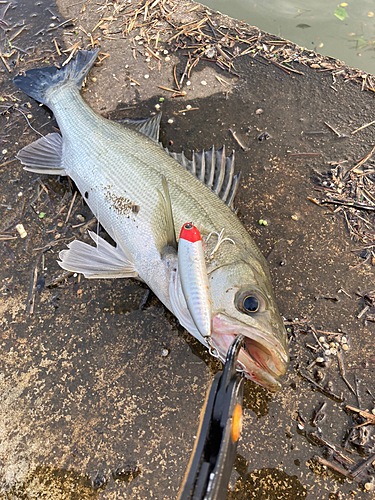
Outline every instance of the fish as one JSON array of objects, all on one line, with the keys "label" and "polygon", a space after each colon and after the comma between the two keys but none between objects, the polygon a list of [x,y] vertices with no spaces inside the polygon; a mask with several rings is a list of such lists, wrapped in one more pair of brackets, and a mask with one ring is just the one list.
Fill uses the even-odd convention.
[{"label": "fish", "polygon": [[[60,266],[69,271],[83,273],[86,278],[108,278],[131,277],[143,281],[178,319],[181,325],[209,349],[210,353],[224,362],[229,346],[239,333],[246,337],[239,355],[237,368],[248,378],[271,391],[281,390],[280,379],[285,372],[289,358],[286,331],[277,306],[266,261],[234,211],[233,202],[238,187],[240,174],[234,174],[234,151],[227,157],[224,148],[192,153],[191,161],[184,153],[173,153],[159,144],[160,113],[145,120],[126,120],[122,123],[104,118],[91,109],[80,94],[82,84],[97,57],[98,50],[80,52],[64,66],[35,68],[19,74],[13,80],[15,85],[29,96],[51,109],[61,131],[48,134],[19,150],[17,157],[26,170],[40,174],[69,176],[73,180],[92,212],[117,246],[112,245],[93,231],[88,232],[95,245],[75,240],[59,253]],[[211,325],[208,334],[201,335],[190,313],[181,283],[178,258],[178,234],[185,222],[190,220],[199,230],[201,235],[211,302]]]}]

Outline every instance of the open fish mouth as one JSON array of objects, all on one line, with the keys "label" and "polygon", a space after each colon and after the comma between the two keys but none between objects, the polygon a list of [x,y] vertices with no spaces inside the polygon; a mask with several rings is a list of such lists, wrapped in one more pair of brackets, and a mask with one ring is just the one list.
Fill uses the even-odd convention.
[{"label": "open fish mouth", "polygon": [[285,349],[276,338],[269,334],[233,319],[219,312],[213,316],[212,342],[221,357],[225,359],[228,349],[237,334],[241,334],[245,336],[244,346],[241,350],[238,357],[238,369],[242,370],[246,377],[274,392],[281,389],[281,385],[278,379],[285,373],[287,364],[289,358]]}]

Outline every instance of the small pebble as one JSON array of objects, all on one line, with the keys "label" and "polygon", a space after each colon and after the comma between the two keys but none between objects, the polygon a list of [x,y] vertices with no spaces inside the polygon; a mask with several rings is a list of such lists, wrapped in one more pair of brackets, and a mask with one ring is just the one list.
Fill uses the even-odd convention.
[{"label": "small pebble", "polygon": [[170,57],[168,55],[165,59],[166,62],[170,61]]},{"label": "small pebble", "polygon": [[209,48],[205,51],[206,58],[207,57],[210,59],[214,58],[216,54],[216,49],[213,47],[211,47]]},{"label": "small pebble", "polygon": [[314,377],[317,382],[320,382],[324,380],[325,376],[324,372],[321,370],[316,370],[315,374],[314,372]]},{"label": "small pebble", "polygon": [[189,79],[186,83],[187,86],[190,86],[191,85],[191,81]]},{"label": "small pebble", "polygon": [[96,77],[92,77],[91,80],[91,81],[95,83],[97,80],[97,78]]},{"label": "small pebble", "polygon": [[298,220],[298,216],[296,215],[292,215],[291,218],[292,220],[297,221]]},{"label": "small pebble", "polygon": [[325,338],[326,337],[323,336],[319,337],[319,342],[323,343],[324,341],[325,343]]},{"label": "small pebble", "polygon": [[258,108],[255,112],[256,115],[260,115],[263,114],[264,111],[262,110],[264,109]]},{"label": "small pebble", "polygon": [[322,343],[322,344],[325,349],[329,349],[330,346],[328,346],[330,345],[325,342]]},{"label": "small pebble", "polygon": [[168,123],[171,124],[175,121],[171,118],[169,120],[168,118]]},{"label": "small pebble", "polygon": [[331,354],[331,353],[330,349],[327,349],[324,353],[325,356],[330,356]]},{"label": "small pebble", "polygon": [[160,106],[161,108],[160,104],[156,104],[155,107],[156,110],[160,110]]},{"label": "small pebble", "polygon": [[315,361],[317,362],[315,363],[324,363],[325,361],[324,357],[317,357]]},{"label": "small pebble", "polygon": [[168,53],[168,50],[164,50],[163,53],[165,55],[169,54]]},{"label": "small pebble", "polygon": [[374,488],[374,484],[372,482],[368,482],[364,484],[364,487],[366,491],[372,491]]},{"label": "small pebble", "polygon": [[169,349],[164,348],[161,353],[162,357],[166,357],[168,356],[170,351],[169,350]]},{"label": "small pebble", "polygon": [[21,238],[25,238],[27,235],[27,233],[23,225],[24,224],[17,224],[15,227],[19,234]]},{"label": "small pebble", "polygon": [[146,62],[150,62],[150,58],[146,58]]},{"label": "small pebble", "polygon": [[193,107],[191,105],[187,105],[186,108],[186,109],[190,109]]},{"label": "small pebble", "polygon": [[335,348],[336,346],[337,345],[333,342],[329,342],[331,343],[329,344],[331,348]]},{"label": "small pebble", "polygon": [[207,84],[207,82],[203,80],[202,82],[201,80],[201,85],[206,86]]},{"label": "small pebble", "polygon": [[346,337],[342,337],[341,339],[341,343],[343,344],[347,344],[347,338]]},{"label": "small pebble", "polygon": [[7,153],[7,149],[3,149],[2,152],[3,156],[4,155]]},{"label": "small pebble", "polygon": [[147,74],[143,76],[145,77],[143,78],[148,79],[149,78],[149,74]]},{"label": "small pebble", "polygon": [[344,351],[348,351],[349,349],[349,348],[348,344],[343,344],[342,348]]}]

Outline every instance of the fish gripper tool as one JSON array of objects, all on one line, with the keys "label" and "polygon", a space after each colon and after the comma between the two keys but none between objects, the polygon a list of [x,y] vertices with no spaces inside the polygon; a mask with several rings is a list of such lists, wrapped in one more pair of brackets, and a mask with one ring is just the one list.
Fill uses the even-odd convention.
[{"label": "fish gripper tool", "polygon": [[178,500],[225,500],[227,494],[229,481],[236,455],[237,444],[242,428],[242,411],[244,376],[236,371],[237,360],[239,352],[244,342],[244,337],[238,334],[229,348],[223,371],[216,374],[207,393],[205,404],[201,412],[199,429],[187,471],[179,493]]}]

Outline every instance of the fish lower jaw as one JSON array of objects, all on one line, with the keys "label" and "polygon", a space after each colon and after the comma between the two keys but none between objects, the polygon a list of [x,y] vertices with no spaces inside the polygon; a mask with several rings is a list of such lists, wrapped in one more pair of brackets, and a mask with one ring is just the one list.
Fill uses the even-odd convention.
[{"label": "fish lower jaw", "polygon": [[239,333],[243,334],[245,338],[244,346],[241,350],[238,357],[238,369],[243,371],[244,375],[258,384],[274,392],[281,389],[281,385],[278,379],[286,372],[286,366],[287,356],[285,352],[280,353],[279,349],[272,347],[266,339],[263,344],[260,332],[253,333],[251,329],[237,328],[236,332],[233,324],[231,328],[225,328],[221,331],[217,327],[215,330],[215,320],[212,336],[212,340],[221,357],[225,358],[229,347],[235,338]]}]

